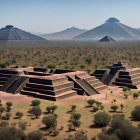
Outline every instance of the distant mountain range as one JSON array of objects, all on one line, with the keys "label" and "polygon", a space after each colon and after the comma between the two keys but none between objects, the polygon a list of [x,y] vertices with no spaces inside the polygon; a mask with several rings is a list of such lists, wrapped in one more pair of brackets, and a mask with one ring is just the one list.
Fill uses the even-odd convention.
[{"label": "distant mountain range", "polygon": [[1,29],[0,30],[0,40],[35,40],[39,41],[46,40],[44,38],[34,35],[28,32],[26,32],[20,29],[16,28],[15,27],[11,25],[7,25],[7,26]]},{"label": "distant mountain range", "polygon": [[41,35],[42,37],[50,40],[70,40],[74,38],[74,37],[79,35],[87,31],[88,30],[82,29],[78,29],[80,28],[71,27],[73,28],[69,28],[65,30],[58,32],[49,34]]},{"label": "distant mountain range", "polygon": [[87,40],[95,40],[100,39],[105,36],[109,36],[115,39],[116,40],[123,40],[136,39],[140,39],[140,31],[139,31],[136,29],[130,27],[121,23],[120,22],[118,19],[114,18],[109,18],[105,23],[97,27],[90,30],[79,35],[74,38],[74,39]]}]

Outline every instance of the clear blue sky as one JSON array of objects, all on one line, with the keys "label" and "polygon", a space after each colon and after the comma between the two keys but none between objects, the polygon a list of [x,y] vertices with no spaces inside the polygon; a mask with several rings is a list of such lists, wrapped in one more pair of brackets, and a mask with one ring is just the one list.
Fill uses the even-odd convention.
[{"label": "clear blue sky", "polygon": [[0,28],[8,24],[10,24],[27,31],[34,33],[49,33],[59,31],[69,27],[75,26],[79,28],[87,29],[91,29],[101,24],[110,17],[114,17],[118,18],[121,22],[129,26],[136,28],[140,28],[140,0],[0,0]]}]

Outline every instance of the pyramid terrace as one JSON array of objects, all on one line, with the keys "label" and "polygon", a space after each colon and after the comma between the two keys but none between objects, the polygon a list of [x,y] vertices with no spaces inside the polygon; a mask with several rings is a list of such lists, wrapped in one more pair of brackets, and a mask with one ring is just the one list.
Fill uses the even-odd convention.
[{"label": "pyramid terrace", "polygon": [[73,96],[78,95],[93,96],[91,95],[101,94],[106,91],[108,86],[116,86],[123,87],[125,86],[136,89],[140,83],[140,68],[134,68],[131,66],[124,62],[118,62],[118,63],[111,66],[108,66],[104,68],[97,70],[92,74],[91,75],[86,72],[82,71],[63,70],[59,69],[52,70],[48,68],[37,68],[22,66],[18,66],[10,68],[5,68],[0,70],[0,89],[1,91],[13,94],[17,94],[17,93],[38,98],[55,101],[59,100]]}]

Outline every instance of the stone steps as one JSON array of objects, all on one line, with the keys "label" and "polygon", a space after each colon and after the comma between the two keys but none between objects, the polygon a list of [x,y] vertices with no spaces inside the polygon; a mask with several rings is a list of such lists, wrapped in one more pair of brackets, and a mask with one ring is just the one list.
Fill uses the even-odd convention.
[{"label": "stone steps", "polygon": [[0,81],[7,81],[9,79],[6,77],[0,77]]},{"label": "stone steps", "polygon": [[95,87],[94,88],[104,85],[102,82],[98,82],[98,83],[91,84],[91,86]]},{"label": "stone steps", "polygon": [[73,86],[73,82],[72,82],[66,81],[68,82],[58,84],[56,85],[47,85],[41,84],[31,83],[27,83],[26,86],[29,87],[37,88],[47,90],[58,90],[62,88],[68,87],[69,86]]},{"label": "stone steps", "polygon": [[120,82],[113,82],[114,85],[115,83],[115,85],[123,87],[126,86],[130,88],[135,88],[136,89],[137,88],[136,85],[132,85],[132,83],[128,83]]},{"label": "stone steps", "polygon": [[77,94],[76,91],[72,90],[62,93],[64,94],[54,95],[56,96],[42,94],[37,92],[33,92],[22,90],[21,93],[22,94],[35,97],[38,98],[45,99],[49,100],[54,101],[60,100],[68,97],[73,96]]},{"label": "stone steps", "polygon": [[64,88],[57,90],[47,90],[35,88],[29,87],[24,87],[23,90],[34,92],[38,92],[42,94],[55,95],[57,95],[65,92],[73,89],[73,87],[71,86],[69,87]]},{"label": "stone steps", "polygon": [[107,86],[106,85],[102,85],[102,86],[95,87],[95,88],[99,93],[99,91],[107,89]]}]

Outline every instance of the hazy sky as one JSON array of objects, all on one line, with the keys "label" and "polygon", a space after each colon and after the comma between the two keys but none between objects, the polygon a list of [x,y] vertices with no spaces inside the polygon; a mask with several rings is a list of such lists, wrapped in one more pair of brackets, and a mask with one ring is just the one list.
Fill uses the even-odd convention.
[{"label": "hazy sky", "polygon": [[87,29],[91,29],[101,24],[110,17],[114,17],[118,18],[121,22],[132,27],[139,28],[140,28],[140,0],[0,0],[0,28],[1,28],[8,24],[13,25],[24,30],[34,33],[49,33],[59,31],[73,26],[80,28]]}]

